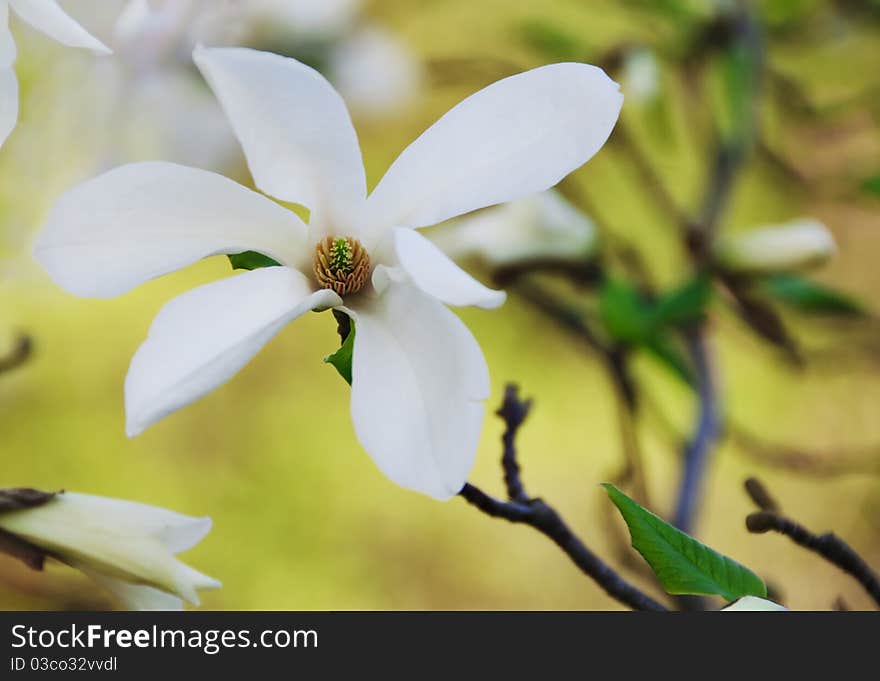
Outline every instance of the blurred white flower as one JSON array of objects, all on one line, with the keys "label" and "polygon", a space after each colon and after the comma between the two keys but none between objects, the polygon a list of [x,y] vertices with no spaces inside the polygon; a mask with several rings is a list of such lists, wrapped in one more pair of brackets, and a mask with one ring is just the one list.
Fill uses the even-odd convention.
[{"label": "blurred white flower", "polygon": [[656,57],[649,48],[635,48],[627,52],[624,58],[623,69],[622,89],[627,97],[638,103],[642,103],[652,100],[657,96],[660,86],[660,75]]},{"label": "blurred white flower", "polygon": [[197,49],[193,56],[224,108],[243,147],[255,183],[265,194],[310,208],[309,224],[268,198],[210,172],[159,162],[125,165],[70,190],[57,202],[36,244],[35,255],[58,284],[79,296],[110,297],[208,256],[254,250],[282,263],[201,286],[171,301],[157,314],[146,341],[135,354],[126,381],[127,432],[132,435],[228,381],[285,325],[310,310],[339,309],[355,322],[351,406],[356,435],[380,469],[397,484],[444,500],[459,492],[474,461],[489,384],[487,366],[474,337],[445,304],[496,307],[505,295],[482,286],[415,230],[471,211],[543,191],[586,162],[607,140],[623,103],[617,85],[596,67],[574,63],[549,65],[501,80],[460,102],[403,151],[368,198],[358,138],[341,97],[318,72],[293,59],[242,48]]},{"label": "blurred white flower", "polygon": [[111,51],[62,10],[55,0],[0,0],[0,145],[3,144],[16,125],[18,118],[18,83],[13,66],[16,59],[16,46],[9,28],[9,10],[12,9],[18,17],[48,36],[65,45],[90,49],[98,53],[107,54]]},{"label": "blurred white flower", "polygon": [[176,559],[175,555],[196,545],[211,530],[210,518],[193,518],[161,508],[128,501],[68,492],[62,492],[43,504],[27,508],[0,512],[0,528],[65,563],[85,573],[114,594],[128,609],[181,609],[183,600],[198,606],[197,590],[219,588],[219,582],[202,574]]},{"label": "blurred white flower", "polygon": [[720,610],[723,611],[738,611],[742,612],[761,611],[788,611],[785,607],[769,600],[752,596],[746,596],[737,600],[731,604]]},{"label": "blurred white flower", "polygon": [[377,26],[366,26],[355,31],[339,42],[330,55],[327,77],[340,92],[350,108],[365,116],[380,116],[405,106],[412,100],[418,91],[422,75],[420,67],[412,54],[388,31]]},{"label": "blurred white flower", "polygon": [[593,222],[566,200],[555,190],[549,190],[522,199],[486,209],[439,226],[430,232],[429,237],[441,250],[454,259],[476,257],[492,268],[548,259],[567,261],[582,261],[594,252],[598,241],[597,231]]},{"label": "blurred white flower", "polygon": [[296,38],[314,40],[334,39],[350,29],[355,22],[362,6],[363,0],[250,0],[241,4],[241,11],[247,14],[251,22],[260,27],[286,33]]},{"label": "blurred white flower", "polygon": [[833,236],[824,224],[814,219],[801,219],[785,224],[761,227],[737,234],[724,235],[717,240],[714,249],[716,261],[726,269],[739,272],[766,273],[804,269],[824,263],[834,255],[836,248]]}]

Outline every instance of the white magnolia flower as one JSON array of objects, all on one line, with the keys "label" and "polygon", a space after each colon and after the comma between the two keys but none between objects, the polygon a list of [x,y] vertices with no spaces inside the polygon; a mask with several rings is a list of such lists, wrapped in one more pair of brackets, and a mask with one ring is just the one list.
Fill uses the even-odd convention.
[{"label": "white magnolia flower", "polygon": [[733,603],[720,610],[723,611],[739,611],[743,612],[748,611],[788,611],[785,607],[769,600],[752,596],[746,596],[737,600]]},{"label": "white magnolia flower", "polygon": [[108,54],[110,50],[62,10],[55,0],[0,0],[0,145],[4,142],[15,127],[18,117],[18,83],[13,67],[16,57],[16,47],[9,28],[9,11],[11,7],[17,16],[38,30],[65,45],[90,49],[98,53]]},{"label": "white magnolia flower", "polygon": [[197,590],[218,588],[221,584],[176,559],[175,555],[195,546],[211,529],[211,519],[185,516],[162,508],[117,499],[65,492],[36,507],[0,512],[0,528],[88,575],[115,595],[129,609],[181,609],[183,600],[198,606]]},{"label": "white magnolia flower", "polygon": [[415,230],[482,207],[513,200],[547,189],[590,158],[606,142],[623,102],[616,84],[597,67],[570,63],[549,65],[496,82],[457,105],[404,150],[368,198],[358,139],[342,99],[319,73],[293,59],[242,48],[197,49],[194,58],[223,105],[244,150],[256,186],[277,199],[309,207],[309,224],[268,198],[211,172],[159,162],[124,165],[70,190],[57,202],[36,245],[35,255],[58,284],[79,296],[110,297],[210,255],[255,250],[281,263],[201,286],[171,301],[160,311],[129,369],[125,387],[128,435],[135,434],[229,380],[285,325],[310,310],[337,308],[356,322],[350,403],[356,435],[380,469],[396,483],[443,500],[459,492],[474,460],[489,383],[485,360],[472,334],[444,304],[497,307],[505,294],[485,288]]},{"label": "white magnolia flower", "polygon": [[580,261],[594,253],[598,239],[596,227],[590,219],[572,205],[557,190],[550,190],[497,206],[454,220],[431,231],[429,238],[451,258],[477,257],[492,268],[545,259]]},{"label": "white magnolia flower", "polygon": [[718,263],[729,270],[757,273],[768,273],[803,269],[826,262],[836,251],[834,237],[824,224],[814,219],[801,219],[784,224],[755,228],[743,233],[723,236],[716,241],[715,256]]}]

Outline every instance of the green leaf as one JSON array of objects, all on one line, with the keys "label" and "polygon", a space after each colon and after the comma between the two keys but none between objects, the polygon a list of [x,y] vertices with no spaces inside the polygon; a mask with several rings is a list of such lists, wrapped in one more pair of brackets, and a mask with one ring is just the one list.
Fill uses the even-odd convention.
[{"label": "green leaf", "polygon": [[252,270],[266,267],[279,266],[282,264],[267,256],[255,251],[248,251],[240,253],[227,255],[234,270],[235,269]]},{"label": "green leaf", "polygon": [[615,340],[625,343],[637,345],[644,343],[651,334],[653,323],[653,312],[651,306],[633,286],[621,280],[609,279],[604,284],[599,295],[599,315],[607,331]]},{"label": "green leaf", "polygon": [[355,327],[352,320],[350,332],[338,350],[332,354],[324,358],[323,362],[332,364],[350,386],[352,382],[352,364],[353,350],[355,335]]},{"label": "green leaf", "polygon": [[577,36],[570,34],[551,23],[540,20],[529,20],[522,23],[519,28],[520,37],[533,49],[552,59],[560,61],[580,61],[588,51],[582,42]]},{"label": "green leaf", "polygon": [[767,597],[766,586],[758,576],[740,564],[704,545],[661,519],[639,505],[611,484],[606,483],[602,485],[628,525],[633,546],[647,561],[665,590],[672,595],[718,595],[730,601],[746,596]]},{"label": "green leaf", "polygon": [[662,296],[654,306],[653,317],[653,327],[677,326],[694,323],[700,321],[711,298],[712,291],[711,278],[705,273],[699,273],[679,287]]},{"label": "green leaf", "polygon": [[659,362],[674,375],[689,386],[695,386],[695,381],[692,369],[685,355],[673,341],[663,335],[656,335],[646,341],[644,346],[653,358]]},{"label": "green leaf", "polygon": [[847,294],[794,274],[778,274],[761,281],[761,288],[765,293],[804,312],[810,313],[846,316],[867,316],[867,311],[861,302]]},{"label": "green leaf", "polygon": [[864,180],[862,184],[863,190],[877,197],[880,197],[880,173]]}]

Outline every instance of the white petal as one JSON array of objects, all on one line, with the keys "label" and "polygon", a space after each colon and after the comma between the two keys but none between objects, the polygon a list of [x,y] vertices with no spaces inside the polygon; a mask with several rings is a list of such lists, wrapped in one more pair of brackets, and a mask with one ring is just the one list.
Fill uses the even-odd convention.
[{"label": "white petal", "polygon": [[89,33],[60,7],[55,0],[9,0],[11,7],[19,17],[38,30],[59,42],[67,46],[91,49],[99,53],[110,54],[111,50]]},{"label": "white petal", "polygon": [[86,567],[75,564],[71,566],[82,571],[98,584],[114,595],[125,609],[139,611],[178,611],[183,609],[183,602],[181,598],[150,586],[134,584],[123,580],[105,576]]},{"label": "white petal", "polygon": [[9,28],[8,20],[9,16],[9,10],[6,2],[0,2],[0,68],[5,69],[11,66],[15,61],[17,52],[15,43]]},{"label": "white petal", "polygon": [[426,131],[399,156],[368,199],[367,228],[372,232],[393,226],[424,227],[476,209],[509,201],[549,188],[591,158],[606,141],[618,117],[623,100],[617,85],[599,68],[583,64],[565,63],[542,67],[498,81],[461,102]]},{"label": "white petal", "polygon": [[310,283],[302,274],[290,268],[270,267],[252,271],[199,287],[174,299],[161,310],[152,324],[148,337],[132,359],[125,386],[128,436],[133,436],[170,413],[198,399],[224,383],[236,373],[286,324],[307,311],[341,304],[341,299],[333,291],[323,290],[313,293]]},{"label": "white petal", "polygon": [[198,48],[193,52],[194,59],[223,106],[242,145],[256,185],[265,192],[283,200],[302,204],[318,215],[319,220],[338,233],[349,233],[353,218],[360,213],[365,199],[365,177],[357,136],[342,98],[317,71],[291,58],[244,48]]},{"label": "white petal", "polygon": [[473,305],[488,309],[496,308],[505,302],[506,296],[505,292],[490,289],[478,282],[458,266],[428,239],[412,229],[402,228],[395,228],[393,232],[394,246],[400,265],[419,289],[447,304],[458,306]]},{"label": "white petal", "polygon": [[158,540],[172,554],[180,553],[193,547],[205,537],[211,528],[211,519],[207,517],[200,518],[189,516],[164,508],[132,501],[71,492],[65,492],[56,497],[53,503],[63,505],[66,514],[77,516],[84,525],[90,525],[95,533],[111,531],[122,535],[151,537]]},{"label": "white petal", "polygon": [[772,601],[752,596],[746,596],[739,599],[721,610],[722,611],[786,611],[786,608]]},{"label": "white petal", "polygon": [[353,312],[356,328],[352,372],[351,412],[358,439],[385,475],[401,486],[444,500],[459,493],[474,462],[483,418],[483,401],[489,397],[489,379],[486,364],[478,344],[463,323],[438,301],[407,285],[393,284],[378,299],[359,301]]},{"label": "white petal", "polygon": [[166,544],[167,528],[162,527],[163,523],[179,524],[181,517],[187,521],[199,521],[163,509],[121,500],[63,492],[44,505],[0,514],[0,528],[44,549],[60,560],[81,570],[132,583],[151,586],[177,595],[194,604],[198,604],[197,589],[218,588],[220,583],[177,560]]},{"label": "white petal", "polygon": [[4,69],[0,69],[0,146],[4,143],[15,127],[17,122],[19,109],[18,90],[18,81],[14,70],[11,66]]},{"label": "white petal", "polygon": [[139,284],[211,255],[256,250],[294,267],[310,267],[311,255],[306,245],[307,228],[296,215],[267,198],[215,173],[162,162],[146,162],[121,166],[71,189],[57,201],[35,246],[35,256],[60,286],[79,296],[111,297],[125,292]]}]

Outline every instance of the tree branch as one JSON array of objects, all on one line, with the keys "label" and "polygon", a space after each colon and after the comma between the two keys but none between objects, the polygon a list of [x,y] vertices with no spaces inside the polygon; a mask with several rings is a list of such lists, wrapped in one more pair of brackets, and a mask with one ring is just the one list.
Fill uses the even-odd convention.
[{"label": "tree branch", "polygon": [[691,533],[700,499],[701,488],[710,453],[720,434],[720,417],[718,411],[716,388],[714,384],[714,376],[704,338],[699,330],[687,333],[686,338],[693,361],[698,383],[699,413],[693,437],[688,442],[685,447],[682,474],[673,520],[674,525],[686,533]]},{"label": "tree branch", "polygon": [[502,463],[510,501],[505,502],[491,496],[467,482],[459,494],[469,503],[487,515],[530,526],[543,534],[560,547],[582,572],[593,579],[604,591],[617,600],[636,610],[666,611],[664,606],[625,580],[588,548],[571,530],[559,514],[549,504],[538,498],[528,498],[520,479],[520,470],[516,459],[515,436],[531,406],[531,400],[523,401],[519,399],[516,386],[508,384],[502,405],[497,413],[504,419],[507,426],[502,437],[504,448]]},{"label": "tree branch", "polygon": [[797,544],[819,555],[829,562],[856,579],[864,588],[876,603],[880,607],[880,578],[854,549],[831,531],[820,535],[815,534],[796,521],[784,515],[778,510],[778,506],[760,482],[753,477],[746,481],[746,491],[752,499],[762,510],[751,514],[746,518],[746,527],[750,533],[760,534],[772,531],[784,535]]}]

